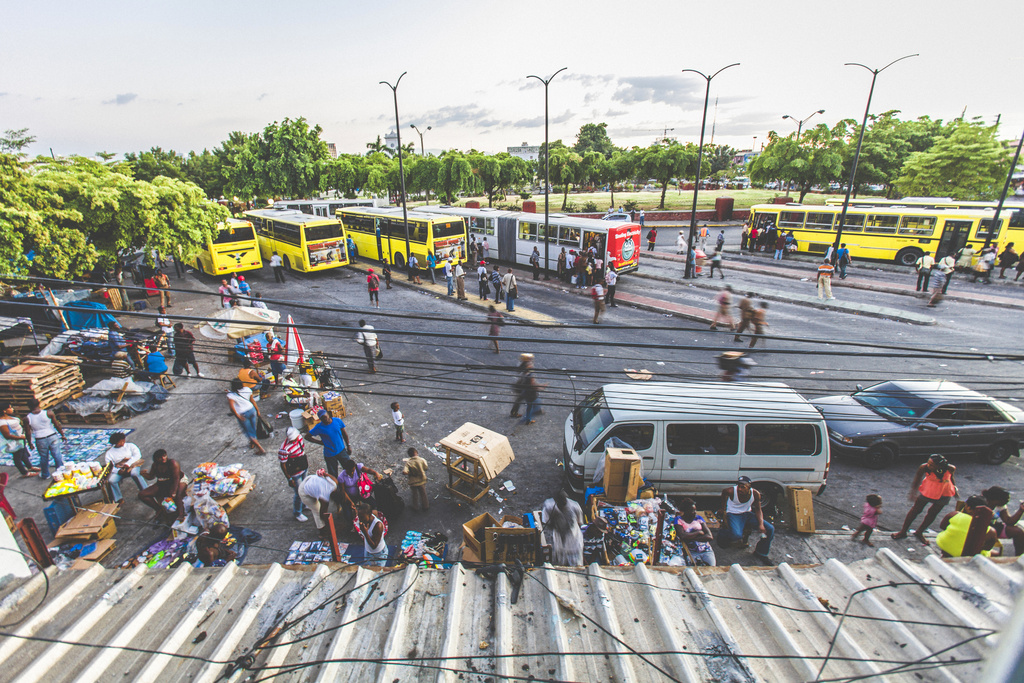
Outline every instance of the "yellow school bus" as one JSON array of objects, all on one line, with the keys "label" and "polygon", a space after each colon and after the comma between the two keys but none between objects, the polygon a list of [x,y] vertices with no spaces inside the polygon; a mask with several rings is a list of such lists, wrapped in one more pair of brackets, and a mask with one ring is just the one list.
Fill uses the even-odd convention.
[{"label": "yellow school bus", "polygon": [[[1007,230],[1008,218],[1002,215],[998,226],[993,227],[993,211],[981,209],[922,208],[892,205],[888,206],[852,206],[847,210],[841,241],[846,244],[853,259],[891,260],[910,267],[927,251],[937,258],[955,254],[968,243],[978,252],[987,240],[997,245]],[[824,255],[835,241],[836,227],[842,210],[841,206],[791,204],[756,205],[751,208],[750,225],[761,231],[773,226],[785,233],[792,233],[797,242],[799,252]]]},{"label": "yellow school bus", "polygon": [[229,219],[220,225],[217,235],[207,241],[206,249],[197,255],[196,266],[203,273],[214,276],[260,269],[263,265],[258,244],[252,223],[247,220]]},{"label": "yellow school bus", "polygon": [[[372,260],[386,259],[400,269],[409,260],[406,251],[406,232],[401,208],[384,208],[363,207],[340,209],[335,214],[344,225],[347,235],[354,243],[356,255]],[[455,262],[466,262],[467,229],[463,218],[455,216],[443,216],[412,211],[408,213],[408,237],[409,251],[415,255],[421,268],[427,268],[427,253],[433,253],[439,265],[449,257]]]},{"label": "yellow school bus", "polygon": [[244,215],[255,227],[263,260],[269,261],[275,252],[281,256],[285,267],[298,272],[311,272],[331,269],[348,264],[344,226],[336,219],[314,216],[294,210],[272,208],[246,211]]}]

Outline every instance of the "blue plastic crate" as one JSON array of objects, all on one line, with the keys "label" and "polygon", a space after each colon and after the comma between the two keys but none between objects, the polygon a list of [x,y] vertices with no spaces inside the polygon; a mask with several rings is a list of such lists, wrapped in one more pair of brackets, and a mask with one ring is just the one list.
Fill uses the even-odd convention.
[{"label": "blue plastic crate", "polygon": [[58,499],[43,509],[51,534],[55,535],[60,526],[71,519],[75,516],[75,511],[71,502],[66,499]]}]

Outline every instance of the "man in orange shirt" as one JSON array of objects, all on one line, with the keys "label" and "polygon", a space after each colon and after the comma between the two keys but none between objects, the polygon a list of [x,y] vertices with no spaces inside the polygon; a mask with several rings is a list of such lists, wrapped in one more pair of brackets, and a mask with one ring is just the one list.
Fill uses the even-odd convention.
[{"label": "man in orange shirt", "polygon": [[825,258],[821,264],[817,267],[817,290],[819,299],[832,300],[836,298],[832,295],[831,286],[832,275],[835,269],[828,258]]}]

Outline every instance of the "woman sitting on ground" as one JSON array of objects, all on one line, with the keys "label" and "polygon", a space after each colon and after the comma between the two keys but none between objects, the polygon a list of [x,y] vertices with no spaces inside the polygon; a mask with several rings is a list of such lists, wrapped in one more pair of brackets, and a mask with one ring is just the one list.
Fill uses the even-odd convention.
[{"label": "woman sitting on ground", "polygon": [[945,557],[968,557],[980,554],[987,555],[997,540],[996,531],[989,526],[993,516],[991,508],[987,507],[985,497],[976,495],[967,499],[962,511],[949,513],[940,523],[941,530],[937,536],[936,543]]},{"label": "woman sitting on ground", "polygon": [[[1010,514],[1007,508],[1011,493],[1005,488],[998,486],[993,486],[981,492],[987,504],[993,511],[994,516],[991,525],[999,539],[1009,539],[1013,541],[1014,555],[1021,556],[1024,552],[1024,529],[1016,525],[1024,514],[1024,501],[1020,502],[1015,513]],[[1003,556],[1009,555],[1004,543]]]}]

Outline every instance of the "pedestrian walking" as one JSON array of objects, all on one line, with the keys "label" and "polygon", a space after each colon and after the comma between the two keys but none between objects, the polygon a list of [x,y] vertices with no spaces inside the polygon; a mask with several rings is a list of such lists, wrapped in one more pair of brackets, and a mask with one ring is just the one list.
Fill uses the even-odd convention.
[{"label": "pedestrian walking", "polygon": [[0,405],[0,433],[3,437],[0,441],[0,452],[11,454],[15,466],[23,478],[38,476],[40,469],[32,466],[28,449],[29,442],[24,424],[20,418],[15,417],[13,404],[9,401],[2,401]]},{"label": "pedestrian walking", "polygon": [[709,273],[709,278],[713,278],[716,269],[717,269],[721,280],[724,279],[724,273],[722,267],[723,254],[720,250],[713,253],[709,262],[710,266]]},{"label": "pedestrian walking", "polygon": [[736,546],[747,546],[746,535],[749,531],[759,530],[763,537],[756,544],[753,554],[764,560],[767,560],[774,534],[774,526],[763,515],[760,492],[752,486],[750,478],[746,476],[739,476],[736,485],[724,489],[721,494],[719,518],[723,521],[717,542],[723,547]]},{"label": "pedestrian walking", "polygon": [[481,243],[481,251],[480,260],[485,260],[489,258],[489,243],[485,235]]},{"label": "pedestrian walking", "polygon": [[403,473],[407,475],[407,480],[412,496],[411,509],[418,512],[426,512],[429,508],[429,503],[425,491],[427,480],[426,471],[428,467],[427,461],[420,456],[416,448],[410,447],[407,451],[407,458],[404,463]]},{"label": "pedestrian walking", "polygon": [[502,277],[498,265],[494,263],[490,276],[491,285],[494,290],[494,299],[495,303],[503,301],[504,297],[502,282]]},{"label": "pedestrian walking", "polygon": [[[167,275],[161,270],[158,268],[154,277],[154,282],[158,290],[161,306],[168,307],[172,307],[170,294],[168,290],[170,282]],[[1010,246],[1012,247],[1012,242]]]},{"label": "pedestrian walking", "polygon": [[[754,348],[758,340],[766,333],[768,325],[766,317],[769,302],[761,301],[758,308],[754,312],[752,321],[754,328],[754,336],[751,337],[748,348]],[[762,345],[767,345],[764,340]]]},{"label": "pedestrian walking", "polygon": [[281,256],[275,251],[272,255],[270,260],[270,264],[273,270],[276,283],[285,283],[283,263]]},{"label": "pedestrian walking", "polygon": [[306,437],[308,441],[321,445],[323,449],[323,457],[328,473],[339,479],[339,465],[344,466],[350,452],[348,446],[350,440],[344,423],[340,418],[331,416],[328,411],[321,409],[317,413],[318,423],[308,430]]},{"label": "pedestrian walking", "polygon": [[864,533],[862,543],[870,547],[874,547],[870,540],[873,531],[877,528],[878,518],[881,512],[883,502],[881,497],[876,494],[869,494],[866,498],[863,508],[862,514],[859,525],[852,535],[851,540],[857,540],[860,534]]},{"label": "pedestrian walking", "polygon": [[488,309],[487,321],[489,326],[488,334],[494,347],[494,351],[496,354],[500,353],[498,337],[499,339],[500,327],[505,324],[504,318],[494,305],[490,305]]},{"label": "pedestrian walking", "polygon": [[540,264],[540,254],[537,246],[534,246],[529,259],[533,273],[533,280],[539,280]]},{"label": "pedestrian walking", "polygon": [[242,305],[250,306],[250,301],[251,287],[247,281],[246,281],[244,276],[239,276],[238,281],[239,297],[242,301]]},{"label": "pedestrian walking", "polygon": [[724,324],[728,326],[729,330],[735,330],[735,325],[731,313],[733,289],[727,284],[716,296],[717,309],[709,330],[716,330],[719,324]]},{"label": "pedestrian walking", "polygon": [[373,326],[367,324],[365,320],[358,320],[359,328],[360,328],[355,337],[356,343],[362,346],[367,360],[369,370],[372,374],[376,372],[375,361],[383,355],[379,348],[378,339]]},{"label": "pedestrian walking", "polygon": [[419,272],[420,271],[418,258],[412,253],[410,253],[408,263],[408,278],[410,282],[413,282],[418,285],[422,284]]},{"label": "pedestrian walking", "polygon": [[832,295],[831,284],[832,276],[835,269],[828,259],[824,259],[817,267],[817,291],[819,299],[832,300],[836,298]]},{"label": "pedestrian walking", "polygon": [[289,486],[294,489],[293,500],[293,515],[298,522],[308,522],[308,518],[304,513],[304,507],[300,492],[300,485],[308,471],[308,459],[305,452],[305,442],[300,432],[293,427],[288,427],[286,431],[286,438],[278,452],[279,464]]},{"label": "pedestrian walking", "polygon": [[587,267],[589,258],[588,254],[582,253],[577,256],[575,263],[576,278],[575,281],[576,288],[582,288],[586,286]]},{"label": "pedestrian walking", "polygon": [[998,263],[1000,270],[999,279],[1005,279],[1005,271],[1019,262],[1019,256],[1014,249],[1014,243],[1010,241],[998,257]]},{"label": "pedestrian walking", "polygon": [[426,258],[427,262],[427,266],[429,277],[430,275],[431,284],[436,284],[436,275],[435,271],[437,266],[437,262],[436,257],[433,252],[428,253]]},{"label": "pedestrian walking", "polygon": [[532,371],[534,355],[529,353],[520,353],[519,375],[513,385],[513,391],[515,398],[509,416],[513,418],[520,418],[519,408],[524,402],[523,393],[523,387],[527,374]]},{"label": "pedestrian walking", "polygon": [[972,246],[968,244],[958,250],[956,257],[956,269],[961,272],[967,272],[972,270],[973,262],[973,258],[976,252]]},{"label": "pedestrian walking", "polygon": [[253,399],[253,390],[245,386],[242,380],[237,377],[231,380],[231,389],[227,394],[230,410],[238,422],[242,432],[249,439],[250,447],[254,449],[261,455],[265,452],[257,437],[257,423],[260,417],[258,406]]},{"label": "pedestrian walking", "polygon": [[576,501],[569,499],[564,490],[559,489],[552,498],[546,500],[543,505],[541,517],[545,530],[550,530],[552,543],[551,563],[556,566],[583,566],[583,536],[582,532],[583,516],[580,506]]},{"label": "pedestrian walking", "polygon": [[452,296],[456,290],[454,290],[453,275],[454,271],[451,258],[445,260],[444,269],[444,274],[447,286],[447,295]]},{"label": "pedestrian walking", "polygon": [[926,507],[930,506],[924,519],[913,534],[922,545],[930,544],[924,537],[925,532],[951,498],[958,496],[955,480],[956,467],[948,463],[945,457],[939,454],[932,454],[929,459],[917,469],[910,488],[909,498],[913,505],[908,513],[900,530],[891,535],[892,539],[899,540],[907,537],[911,526],[917,517]]},{"label": "pedestrian walking", "polygon": [[502,279],[502,287],[505,294],[506,306],[506,310],[510,312],[514,311],[514,303],[516,298],[518,298],[518,292],[516,279],[511,268],[508,268],[506,275]]},{"label": "pedestrian walking", "polygon": [[385,279],[385,285],[388,290],[392,289],[392,272],[391,265],[386,257],[381,259],[382,269],[382,273]]},{"label": "pedestrian walking", "polygon": [[944,282],[942,290],[942,294],[946,294],[948,287],[956,268],[955,261],[952,255],[948,254],[938,261],[935,267],[940,270],[944,275]]},{"label": "pedestrian walking", "polygon": [[563,246],[560,253],[557,258],[556,266],[558,279],[561,281],[565,280],[567,257],[566,249]]},{"label": "pedestrian walking", "polygon": [[676,240],[676,253],[679,254],[685,255],[687,250],[686,237],[683,230],[679,230]]},{"label": "pedestrian walking", "polygon": [[703,224],[699,229],[698,234],[698,238],[699,248],[703,251],[707,252],[706,246],[709,234],[709,231],[706,224]]},{"label": "pedestrian walking", "polygon": [[479,296],[481,300],[488,300],[489,288],[489,281],[490,277],[486,265],[485,261],[480,261],[477,269],[478,281]]},{"label": "pedestrian walking", "polygon": [[595,282],[591,290],[591,295],[594,306],[594,310],[593,323],[598,325],[605,310],[605,293],[604,288],[600,282]]},{"label": "pedestrian walking", "polygon": [[647,251],[654,251],[657,234],[657,227],[652,227],[648,232],[646,237],[647,241]]},{"label": "pedestrian walking", "polygon": [[978,261],[972,274],[972,282],[976,282],[980,276],[982,279],[982,283],[987,285],[991,283],[991,273],[995,266],[996,256],[996,248],[993,246],[981,249]]},{"label": "pedestrian walking", "polygon": [[775,249],[773,257],[774,260],[782,260],[784,253],[786,242],[786,234],[778,231],[774,243]]},{"label": "pedestrian walking", "polygon": [[842,243],[839,249],[836,253],[836,263],[838,267],[840,279],[846,279],[846,271],[848,266],[852,261],[849,250],[847,247],[846,243]]},{"label": "pedestrian walking", "polygon": [[368,268],[366,280],[370,304],[376,308],[380,309],[379,298],[379,290],[380,280],[378,276],[374,271],[373,268]]},{"label": "pedestrian walking", "polygon": [[748,236],[748,241],[747,243],[748,251],[752,253],[756,250],[758,241],[761,232],[756,226],[752,227]]},{"label": "pedestrian walking", "polygon": [[465,272],[461,264],[462,263],[456,263],[454,272],[456,281],[457,300],[468,300],[465,291]]},{"label": "pedestrian walking", "polygon": [[346,251],[347,257],[350,263],[354,262],[357,254],[357,248],[354,241],[350,234],[346,238]]},{"label": "pedestrian walking", "polygon": [[611,307],[616,307],[615,298],[616,287],[618,275],[614,264],[609,263],[605,273],[606,295],[606,303]]},{"label": "pedestrian walking", "polygon": [[63,426],[52,410],[42,410],[39,399],[33,398],[28,401],[29,412],[25,416],[27,443],[33,440],[39,460],[40,477],[47,480],[50,476],[49,464],[51,460],[57,469],[65,464],[62,455],[62,444],[68,442]]},{"label": "pedestrian walking", "polygon": [[221,284],[218,288],[218,292],[220,295],[222,308],[230,308],[231,302],[234,296],[234,293],[227,279],[222,279]]},{"label": "pedestrian walking", "polygon": [[391,404],[392,417],[395,428],[395,441],[401,443],[405,443],[404,430],[404,416],[397,401]]},{"label": "pedestrian walking", "polygon": [[639,212],[639,224],[641,228],[645,227],[645,213],[643,209],[642,208]]},{"label": "pedestrian walking", "polygon": [[946,275],[944,271],[937,266],[932,269],[930,277],[930,286],[932,290],[932,295],[927,304],[928,307],[936,307],[944,298],[945,287],[947,283]]},{"label": "pedestrian walking", "polygon": [[915,263],[915,268],[917,272],[917,278],[916,291],[926,292],[932,268],[935,262],[930,252],[926,251]]},{"label": "pedestrian walking", "polygon": [[752,292],[748,292],[740,301],[738,305],[740,320],[734,338],[734,342],[741,342],[741,333],[745,331],[748,327],[752,327],[755,312],[754,308],[753,299],[756,295]]},{"label": "pedestrian walking", "polygon": [[566,265],[565,282],[575,284],[574,276],[575,272],[575,262],[577,258],[575,250],[570,249],[566,258]]},{"label": "pedestrian walking", "polygon": [[198,366],[194,351],[195,338],[192,332],[185,330],[183,322],[174,323],[173,344],[175,359],[172,370],[174,375],[179,376],[183,371],[186,377],[190,376],[189,365],[193,367],[197,377],[204,377]]},{"label": "pedestrian walking", "polygon": [[264,336],[265,340],[266,354],[270,364],[272,374],[274,375],[274,384],[280,387],[286,368],[286,349],[283,343],[270,331],[265,331]]},{"label": "pedestrian walking", "polygon": [[750,235],[750,228],[748,224],[744,224],[743,230],[741,234],[741,241],[740,250],[744,252],[747,248]]}]

